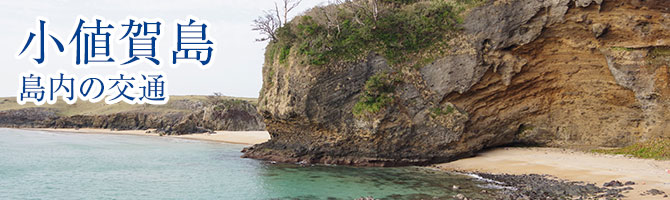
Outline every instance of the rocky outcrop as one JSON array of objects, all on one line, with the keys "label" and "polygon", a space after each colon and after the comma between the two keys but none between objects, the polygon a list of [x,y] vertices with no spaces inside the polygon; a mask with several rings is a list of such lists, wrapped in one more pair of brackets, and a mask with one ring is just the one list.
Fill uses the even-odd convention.
[{"label": "rocky outcrop", "polygon": [[[269,141],[246,150],[245,157],[295,162],[386,166],[442,162],[470,155],[484,148],[515,143],[550,146],[624,146],[636,141],[670,136],[667,109],[670,96],[668,63],[670,58],[670,14],[668,2],[661,0],[501,0],[486,2],[466,12],[460,33],[447,42],[451,48],[437,59],[421,67],[390,67],[385,58],[373,52],[359,62],[330,63],[326,66],[311,66],[290,58],[286,64],[266,63],[263,70],[265,82],[259,101],[259,109],[273,138]],[[393,100],[378,112],[362,116],[352,114],[353,107],[363,94],[367,79],[381,73],[402,80],[394,85]],[[300,56],[292,51],[291,57]]]},{"label": "rocky outcrop", "polygon": [[172,135],[209,132],[215,130],[240,131],[257,131],[264,130],[265,126],[255,106],[246,101],[236,100],[220,100],[215,103],[207,104],[177,103],[176,106],[187,106],[188,111],[150,112],[135,111],[131,112],[124,112],[102,115],[83,115],[61,116],[57,110],[45,108],[29,108],[0,111],[0,126],[4,127],[25,128],[97,128],[117,130],[139,130],[156,129],[157,133]]},{"label": "rocky outcrop", "polygon": [[24,109],[20,109],[8,111],[0,111],[0,126],[7,127],[17,128],[26,127],[38,127],[42,126],[45,121],[53,120],[58,118],[57,111],[52,109],[38,108],[26,108]]}]

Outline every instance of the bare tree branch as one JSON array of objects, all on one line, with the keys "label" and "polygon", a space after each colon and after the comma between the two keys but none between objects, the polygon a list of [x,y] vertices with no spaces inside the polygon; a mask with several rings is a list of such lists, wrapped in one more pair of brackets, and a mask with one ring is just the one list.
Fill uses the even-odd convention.
[{"label": "bare tree branch", "polygon": [[[280,15],[280,11],[276,2],[273,4],[275,4],[275,8],[274,11],[276,15],[276,19],[278,20],[278,24],[281,26],[285,25],[284,24],[283,22],[282,24],[282,19]],[[287,0],[283,0],[285,1]]]},{"label": "bare tree branch", "polygon": [[265,15],[259,17],[253,21],[252,30],[255,31],[259,31],[265,37],[257,39],[255,40],[257,41],[262,41],[271,40],[276,41],[277,39],[275,33],[276,29],[280,27],[280,22],[273,15],[270,11],[265,11]]},{"label": "bare tree branch", "polygon": [[[278,28],[282,27],[288,23],[288,18],[289,12],[296,8],[300,4],[302,0],[283,0],[283,10],[279,10],[279,6],[275,1],[275,8],[272,10],[267,10],[264,15],[259,17],[253,21],[252,30],[261,32],[260,33],[265,36],[262,38],[256,39],[256,41],[262,41],[271,40],[276,42],[278,38],[277,38],[275,33]],[[281,16],[283,13],[283,19]]]},{"label": "bare tree branch", "polygon": [[303,0],[283,0],[284,4],[284,18],[285,24],[288,20],[288,13],[298,6],[301,2]]},{"label": "bare tree branch", "polygon": [[339,7],[335,6],[325,6],[327,7],[322,7],[321,10],[326,19],[326,24],[329,28],[334,26],[337,30],[337,34],[341,32],[340,25],[340,20],[338,16],[338,12],[340,11]]},{"label": "bare tree branch", "polygon": [[372,19],[374,24],[372,28],[375,30],[379,15],[382,11],[379,6],[378,0],[338,0],[337,2],[348,8],[352,11],[354,15],[353,20],[361,25],[365,25],[360,19],[359,15],[363,15],[368,18]]}]

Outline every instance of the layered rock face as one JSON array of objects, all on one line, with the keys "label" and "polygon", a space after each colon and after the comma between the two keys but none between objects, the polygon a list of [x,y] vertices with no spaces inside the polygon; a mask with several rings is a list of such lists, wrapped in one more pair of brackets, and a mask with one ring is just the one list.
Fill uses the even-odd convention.
[{"label": "layered rock face", "polygon": [[[466,11],[461,33],[449,41],[451,49],[435,61],[419,68],[392,68],[383,57],[372,52],[363,61],[355,63],[332,63],[327,66],[311,66],[289,60],[288,64],[268,63],[264,66],[264,80],[273,82],[264,84],[259,101],[259,109],[272,137],[270,141],[247,149],[245,157],[297,162],[383,166],[436,163],[471,155],[484,148],[516,143],[535,145],[567,147],[582,146],[624,146],[639,141],[670,136],[669,126],[670,70],[670,2],[662,0],[501,0],[488,2]],[[393,101],[376,113],[362,117],[352,114],[353,107],[362,95],[364,86],[369,78],[379,73],[402,74],[401,81],[396,85]]]}]

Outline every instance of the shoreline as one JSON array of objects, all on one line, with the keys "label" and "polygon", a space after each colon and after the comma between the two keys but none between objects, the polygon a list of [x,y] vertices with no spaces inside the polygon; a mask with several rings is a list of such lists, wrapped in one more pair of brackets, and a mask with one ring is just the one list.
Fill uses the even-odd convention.
[{"label": "shoreline", "polygon": [[[664,161],[634,158],[628,156],[591,153],[567,149],[531,147],[504,147],[487,150],[479,153],[473,157],[460,159],[455,161],[433,165],[429,168],[445,171],[461,173],[503,175],[507,174],[524,176],[533,174],[546,175],[559,180],[570,181],[575,181],[594,184],[600,188],[605,183],[615,180],[622,182],[632,181],[636,184],[619,187],[607,187],[613,189],[619,189],[632,186],[633,190],[623,191],[624,199],[668,199],[660,195],[653,196],[641,194],[653,188],[670,194],[670,165],[670,161]],[[253,145],[267,141],[270,137],[268,131],[216,131],[216,134],[197,134],[175,135],[165,137],[215,142],[248,145]],[[147,133],[147,130],[126,130],[114,131],[106,129],[83,128],[79,129],[55,128],[19,128],[25,130],[89,134],[101,134],[134,135],[162,137],[155,133]]]},{"label": "shoreline", "polygon": [[215,142],[248,145],[253,145],[265,142],[271,138],[267,131],[216,131],[212,134],[206,133],[161,136],[156,133],[146,133],[150,130],[122,130],[114,131],[107,129],[85,128],[76,129],[70,128],[17,128],[24,130],[71,133],[88,134],[105,134],[128,135],[135,135],[159,137],[167,137],[185,139]]},{"label": "shoreline", "polygon": [[578,181],[594,184],[599,187],[608,182],[615,180],[624,183],[631,180],[636,184],[619,187],[607,187],[611,188],[619,188],[632,187],[633,190],[623,192],[624,199],[667,199],[660,195],[641,195],[646,191],[656,189],[670,194],[670,173],[666,170],[670,169],[670,161],[633,158],[628,156],[591,153],[566,149],[530,147],[506,147],[484,151],[471,158],[466,158],[450,162],[433,165],[434,168],[446,171],[454,171],[474,173],[522,175],[536,174],[548,175],[557,179],[571,181]]}]

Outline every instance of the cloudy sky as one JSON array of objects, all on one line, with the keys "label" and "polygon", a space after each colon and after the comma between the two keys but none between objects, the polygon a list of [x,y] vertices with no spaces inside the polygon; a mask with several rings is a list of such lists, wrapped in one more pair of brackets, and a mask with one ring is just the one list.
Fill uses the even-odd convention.
[{"label": "cloudy sky", "polygon": [[[251,22],[265,10],[275,7],[273,0],[95,0],[27,0],[23,1],[0,1],[0,14],[2,30],[0,34],[0,58],[3,62],[0,77],[0,96],[16,96],[21,84],[20,73],[34,71],[47,75],[62,71],[81,77],[91,74],[106,76],[123,71],[130,73],[159,70],[165,72],[169,81],[169,95],[209,94],[220,92],[227,96],[257,97],[262,84],[261,70],[264,57],[263,54],[266,43],[253,41],[261,35],[251,30]],[[155,68],[152,63],[146,62],[128,67],[118,65],[104,66],[91,65],[83,67],[74,65],[75,44],[68,45],[79,18],[84,17],[90,21],[99,18],[115,24],[127,21],[129,17],[152,19],[161,18],[165,23],[162,28],[157,50],[162,66]],[[181,64],[177,67],[171,66],[171,51],[174,46],[176,34],[174,29],[176,20],[187,20],[189,15],[208,22],[209,38],[215,41],[214,61],[206,70],[195,64]],[[47,32],[58,37],[65,46],[65,54],[60,54],[51,40],[47,40],[46,65],[36,66],[32,58],[39,54],[39,41],[37,36],[23,57],[17,58],[31,31],[38,33],[38,21],[41,17],[47,20]],[[117,62],[127,60],[127,41],[111,42],[113,56]],[[304,0],[292,15],[299,14],[311,7],[326,3],[326,0]],[[118,39],[126,32],[118,24],[112,35]]]}]

